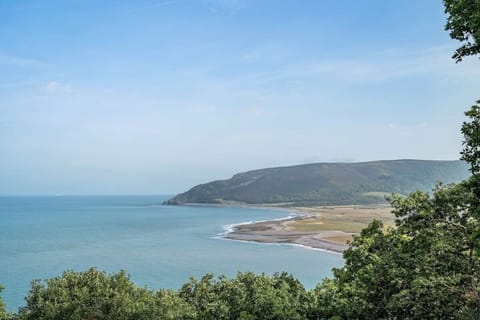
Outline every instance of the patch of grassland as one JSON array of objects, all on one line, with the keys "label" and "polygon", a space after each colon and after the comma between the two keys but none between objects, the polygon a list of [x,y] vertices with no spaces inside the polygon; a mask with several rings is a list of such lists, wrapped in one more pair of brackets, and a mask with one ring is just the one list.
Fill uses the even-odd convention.
[{"label": "patch of grassland", "polygon": [[308,218],[294,221],[288,223],[289,227],[295,230],[302,231],[317,231],[338,230],[350,233],[358,233],[370,223],[374,219],[381,220],[387,225],[394,226],[394,217],[391,212],[392,208],[388,206],[370,206],[366,207],[356,206],[333,206],[327,207],[323,206],[321,207],[296,207],[295,209],[308,212],[314,216]]}]

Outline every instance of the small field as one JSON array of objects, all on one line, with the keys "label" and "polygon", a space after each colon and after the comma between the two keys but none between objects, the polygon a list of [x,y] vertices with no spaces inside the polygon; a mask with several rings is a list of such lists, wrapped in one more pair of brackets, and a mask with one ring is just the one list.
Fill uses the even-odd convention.
[{"label": "small field", "polygon": [[[295,207],[298,211],[307,212],[313,216],[304,219],[288,221],[285,225],[295,231],[306,231],[310,232],[331,231],[338,230],[346,233],[357,234],[370,223],[373,219],[377,219],[383,221],[385,225],[394,226],[394,217],[391,212],[392,208],[386,205],[379,205],[377,206],[332,206],[310,207]],[[331,241],[344,243],[352,239],[350,235],[345,237],[330,239]]]}]

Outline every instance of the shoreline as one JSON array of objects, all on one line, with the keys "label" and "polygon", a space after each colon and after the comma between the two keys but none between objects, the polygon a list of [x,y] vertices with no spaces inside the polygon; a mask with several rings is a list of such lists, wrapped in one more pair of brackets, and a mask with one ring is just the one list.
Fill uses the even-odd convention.
[{"label": "shoreline", "polygon": [[252,243],[264,245],[279,246],[290,246],[297,247],[308,250],[319,251],[331,254],[342,255],[342,252],[325,249],[318,247],[319,248],[296,243],[278,242],[261,242],[249,240],[232,239],[227,237],[221,236],[217,236],[216,239],[224,240],[229,241],[242,242],[252,244]]},{"label": "shoreline", "polygon": [[214,204],[192,203],[186,203],[185,206],[225,207],[235,207],[257,209],[287,212],[289,215],[285,217],[270,220],[250,221],[222,226],[226,230],[218,235],[218,238],[227,240],[276,245],[289,245],[301,247],[306,249],[315,250],[338,254],[342,254],[349,245],[328,240],[330,238],[350,236],[354,234],[338,230],[310,231],[297,231],[290,227],[289,223],[295,222],[315,217],[315,214],[303,208],[254,205],[242,204]]},{"label": "shoreline", "polygon": [[264,221],[253,221],[226,226],[226,231],[219,235],[221,238],[238,241],[252,242],[266,244],[289,245],[299,246],[309,249],[332,252],[338,254],[343,252],[349,246],[339,243],[327,240],[324,238],[341,234],[343,236],[344,231],[312,231],[308,232],[292,230],[288,225],[290,222],[302,220],[309,216],[296,216]]}]

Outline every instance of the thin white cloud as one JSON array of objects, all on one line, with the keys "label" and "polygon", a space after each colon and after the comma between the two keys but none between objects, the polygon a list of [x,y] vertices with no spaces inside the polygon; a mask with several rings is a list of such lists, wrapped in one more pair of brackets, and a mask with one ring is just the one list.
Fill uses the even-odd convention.
[{"label": "thin white cloud", "polygon": [[245,111],[247,116],[256,117],[260,117],[264,115],[265,115],[266,112],[265,109],[257,106],[253,106],[246,108],[246,110]]},{"label": "thin white cloud", "polygon": [[176,4],[182,1],[180,0],[165,0],[163,1],[154,1],[145,5],[132,8],[127,11],[127,13],[136,13],[144,11],[153,10],[157,8],[159,8]]},{"label": "thin white cloud", "polygon": [[8,89],[14,88],[31,87],[31,86],[36,84],[37,83],[36,81],[32,79],[29,79],[24,81],[6,82],[0,83],[0,88],[10,88]]},{"label": "thin white cloud", "polygon": [[211,10],[215,12],[228,12],[233,13],[239,10],[245,8],[246,4],[244,0],[203,0],[210,9]]},{"label": "thin white cloud", "polygon": [[262,57],[262,53],[258,50],[250,50],[252,51],[245,52],[245,53],[241,55],[240,60],[241,62],[248,63],[255,62],[261,59]]},{"label": "thin white cloud", "polygon": [[264,44],[261,46],[254,47],[247,50],[239,55],[238,62],[245,63],[250,63],[264,61],[268,63],[274,63],[278,62],[280,63],[284,61],[288,58],[292,58],[289,52],[282,47],[276,45],[269,43],[271,44]]},{"label": "thin white cloud", "polygon": [[418,76],[439,77],[448,79],[459,78],[463,79],[468,78],[475,79],[480,77],[480,68],[478,68],[478,61],[471,60],[461,64],[455,64],[451,57],[452,47],[441,46],[417,50],[405,50],[394,49],[377,53],[366,57],[355,57],[344,59],[328,59],[297,63],[287,64],[282,68],[272,72],[259,72],[249,75],[248,81],[262,83],[300,79],[337,80],[352,82],[373,83]]},{"label": "thin white cloud", "polygon": [[57,82],[58,81],[50,81],[50,82],[43,86],[42,89],[44,91],[50,93],[71,93],[72,91],[72,89],[70,85]]},{"label": "thin white cloud", "polygon": [[26,58],[13,55],[11,55],[0,53],[0,65],[8,65],[25,67],[26,66],[40,66],[45,65],[45,63],[39,60],[30,58]]},{"label": "thin white cloud", "polygon": [[217,111],[218,110],[217,106],[213,105],[207,105],[203,106],[196,106],[191,109],[193,112],[200,113],[213,113]]},{"label": "thin white cloud", "polygon": [[388,124],[388,129],[392,131],[394,133],[400,136],[408,137],[415,136],[419,133],[418,132],[423,130],[427,127],[427,123],[422,122],[417,124],[411,125],[400,125],[392,123]]}]

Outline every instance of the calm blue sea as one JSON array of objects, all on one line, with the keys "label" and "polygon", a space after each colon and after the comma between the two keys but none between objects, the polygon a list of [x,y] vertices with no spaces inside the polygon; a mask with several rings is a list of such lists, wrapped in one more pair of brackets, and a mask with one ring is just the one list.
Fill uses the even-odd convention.
[{"label": "calm blue sea", "polygon": [[300,279],[307,288],[312,288],[322,279],[331,275],[331,268],[343,265],[343,258],[337,254],[312,250],[288,245],[272,245],[241,242],[222,239],[218,237],[227,225],[246,221],[274,219],[286,216],[287,212],[243,208],[172,206],[160,205],[168,196],[54,196],[48,197],[0,197],[0,283],[6,289],[1,293],[9,310],[15,310],[23,304],[32,279],[43,279],[61,274],[64,269],[84,270],[92,266],[111,272],[125,268],[137,284],[151,288],[178,288],[192,276],[199,277],[209,272],[234,276],[238,270],[271,273],[278,271],[288,271]]}]

